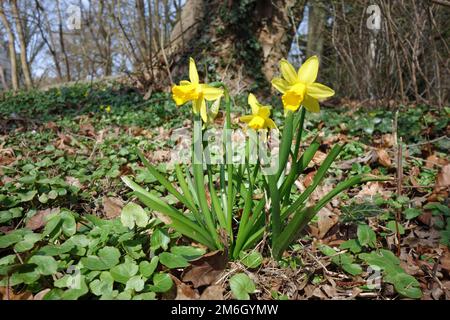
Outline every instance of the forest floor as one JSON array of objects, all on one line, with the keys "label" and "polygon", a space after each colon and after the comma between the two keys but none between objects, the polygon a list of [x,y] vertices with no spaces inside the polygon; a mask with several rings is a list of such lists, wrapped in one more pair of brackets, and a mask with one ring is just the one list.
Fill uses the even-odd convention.
[{"label": "forest floor", "polygon": [[[135,91],[110,87],[92,89],[86,85],[52,90],[44,93],[38,91],[0,100],[0,298],[5,299],[153,299],[158,298],[196,299],[230,299],[234,297],[229,284],[230,277],[237,272],[246,273],[256,286],[250,293],[252,299],[450,299],[450,212],[449,205],[450,171],[449,108],[437,109],[426,106],[400,107],[397,119],[393,110],[344,107],[325,108],[319,115],[307,114],[305,144],[319,133],[323,142],[306,173],[296,183],[299,192],[307,186],[331,145],[344,141],[346,145],[326,180],[314,193],[313,200],[331,190],[343,177],[363,173],[383,174],[395,178],[400,170],[402,181],[371,182],[352,189],[335,199],[316,216],[307,230],[277,264],[270,258],[265,241],[256,248],[264,257],[250,253],[238,261],[225,263],[223,270],[209,270],[222,256],[190,242],[162,224],[163,217],[155,213],[150,228],[138,235],[123,229],[119,218],[124,205],[132,199],[130,191],[119,178],[128,174],[157,194],[177,205],[140,162],[134,150],[138,146],[160,170],[173,177],[173,171],[165,163],[176,142],[170,139],[174,129],[191,126],[188,107],[177,109],[165,94],[159,94],[146,101]],[[81,284],[75,288],[69,283],[73,276],[71,266],[81,267]],[[396,134],[402,141],[400,153],[395,138]],[[210,275],[197,280],[205,272]],[[238,126],[237,114],[233,125]]]}]

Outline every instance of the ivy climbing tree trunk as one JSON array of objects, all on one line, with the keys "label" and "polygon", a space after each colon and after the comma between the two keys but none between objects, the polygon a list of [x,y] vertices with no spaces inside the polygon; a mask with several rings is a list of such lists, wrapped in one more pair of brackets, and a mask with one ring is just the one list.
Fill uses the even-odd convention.
[{"label": "ivy climbing tree trunk", "polygon": [[223,1],[213,0],[187,0],[180,17],[171,34],[171,41],[169,51],[172,58],[172,73],[175,77],[186,72],[187,58],[191,56],[198,60],[200,65],[207,63],[209,67],[208,73],[215,71],[224,77],[223,79],[207,79],[211,80],[221,80],[229,84],[235,90],[239,91],[252,86],[256,83],[260,85],[267,85],[278,69],[278,61],[282,58],[287,56],[295,33],[303,18],[306,0],[248,0],[244,1],[236,0]]}]

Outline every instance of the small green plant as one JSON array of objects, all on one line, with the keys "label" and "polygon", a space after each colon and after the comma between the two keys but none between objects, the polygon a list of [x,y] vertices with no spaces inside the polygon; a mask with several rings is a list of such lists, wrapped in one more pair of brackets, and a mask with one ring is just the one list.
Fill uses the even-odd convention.
[{"label": "small green plant", "polygon": [[[205,249],[188,246],[169,245],[180,236],[178,234],[169,234],[167,228],[158,220],[153,219],[149,221],[148,214],[140,206],[131,203],[124,207],[120,218],[104,220],[92,215],[80,216],[68,210],[50,214],[46,218],[45,226],[41,234],[24,228],[13,231],[0,237],[0,250],[12,248],[15,252],[0,258],[0,286],[7,286],[25,289],[30,292],[37,293],[47,288],[51,289],[43,295],[43,299],[77,299],[81,298],[102,299],[130,299],[139,300],[156,299],[157,295],[171,289],[173,282],[167,271],[187,267],[191,260],[197,259],[205,253]],[[82,226],[77,228],[77,222]]]},{"label": "small green plant", "polygon": [[[376,249],[377,245],[376,233],[366,224],[358,224],[357,239],[351,239],[344,242],[340,245],[339,250],[323,244],[319,246],[320,251],[325,255],[331,258],[332,263],[352,276],[358,276],[363,274],[362,264],[366,264],[371,278],[373,272],[378,272],[384,281],[393,285],[395,290],[401,295],[408,298],[419,299],[422,295],[419,282],[412,276],[406,273],[400,265],[400,260],[391,251],[383,249]],[[381,285],[376,287],[368,280],[368,284],[362,287],[369,290],[381,289]]]}]

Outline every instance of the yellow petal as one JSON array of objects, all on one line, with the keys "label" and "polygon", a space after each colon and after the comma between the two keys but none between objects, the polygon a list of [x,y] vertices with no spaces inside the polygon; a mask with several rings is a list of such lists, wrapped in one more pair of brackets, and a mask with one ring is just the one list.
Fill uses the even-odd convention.
[{"label": "yellow petal", "polygon": [[199,78],[195,62],[193,58],[190,58],[189,69],[189,77],[191,82],[195,84],[198,84],[199,82]]},{"label": "yellow petal", "polygon": [[242,122],[248,123],[249,122],[252,120],[254,116],[252,115],[245,115],[243,116],[242,116],[238,119]]},{"label": "yellow petal", "polygon": [[252,114],[254,115],[258,114],[259,108],[259,104],[255,96],[251,93],[248,96],[248,103],[250,106],[252,110]]},{"label": "yellow petal", "polygon": [[200,113],[202,120],[206,123],[208,120],[207,112],[206,103],[204,99],[201,99],[200,104]]},{"label": "yellow petal", "polygon": [[272,129],[276,129],[277,127],[275,123],[272,119],[268,118],[267,120],[266,118],[266,123],[268,128]]},{"label": "yellow petal", "polygon": [[316,81],[319,67],[319,60],[317,56],[313,56],[306,60],[306,61],[301,67],[298,72],[298,77],[300,81],[306,83],[306,84],[310,84]]},{"label": "yellow petal", "polygon": [[289,83],[285,80],[281,78],[274,78],[271,82],[272,84],[279,92],[284,93],[288,90],[289,86]]},{"label": "yellow petal", "polygon": [[258,112],[258,116],[259,116],[265,119],[269,118],[270,114],[270,108],[266,106],[263,106],[259,108]]},{"label": "yellow petal", "polygon": [[298,80],[297,73],[295,69],[286,59],[282,59],[280,62],[280,68],[282,75],[286,81],[290,84],[294,84],[294,83],[298,82]]},{"label": "yellow petal", "polygon": [[336,93],[332,89],[322,84],[318,83],[312,83],[307,86],[307,94],[314,98],[319,99],[324,99],[332,96]]},{"label": "yellow petal", "polygon": [[223,94],[223,89],[212,87],[206,84],[202,84],[201,86],[203,95],[206,100],[211,101],[216,100],[222,96]]},{"label": "yellow petal", "polygon": [[307,95],[302,103],[303,106],[310,112],[316,113],[320,112],[320,108],[319,103],[316,99],[312,97]]}]

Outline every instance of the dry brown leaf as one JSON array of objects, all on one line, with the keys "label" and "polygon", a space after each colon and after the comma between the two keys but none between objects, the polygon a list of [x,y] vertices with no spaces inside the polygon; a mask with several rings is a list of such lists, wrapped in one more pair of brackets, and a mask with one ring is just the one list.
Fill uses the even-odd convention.
[{"label": "dry brown leaf", "polygon": [[389,155],[385,149],[377,149],[376,152],[378,160],[378,161],[382,166],[386,167],[390,167],[392,166],[392,162],[389,156]]},{"label": "dry brown leaf", "polygon": [[440,261],[441,263],[442,268],[450,272],[450,251],[447,249],[445,253],[441,259]]},{"label": "dry brown leaf", "polygon": [[305,187],[309,187],[309,185],[311,185],[313,181],[313,179],[316,173],[316,171],[313,171],[309,173],[305,176],[303,180],[303,184]]},{"label": "dry brown leaf", "polygon": [[175,300],[196,300],[200,298],[200,297],[199,293],[188,285],[182,282],[177,279],[177,281],[175,280],[176,285],[177,289],[177,292]]},{"label": "dry brown leaf", "polygon": [[35,295],[34,294],[33,300],[42,300],[44,297],[50,290],[48,287],[47,289],[45,289],[41,291]]},{"label": "dry brown leaf", "polygon": [[166,215],[157,211],[153,211],[153,215],[154,215],[165,224],[168,225],[172,224],[172,220]]},{"label": "dry brown leaf", "polygon": [[318,166],[320,166],[323,162],[327,156],[327,154],[318,150],[315,154],[312,160],[312,164],[313,163]]},{"label": "dry brown leaf", "polygon": [[436,165],[439,164],[440,158],[438,158],[434,153],[426,158],[425,165],[426,168],[432,168]]},{"label": "dry brown leaf", "polygon": [[12,288],[7,289],[7,287],[0,287],[0,300],[32,300],[33,298],[33,296],[31,292],[27,292],[15,293],[14,292]]},{"label": "dry brown leaf", "polygon": [[57,149],[65,151],[69,154],[74,154],[76,153],[75,149],[70,146],[71,142],[72,142],[72,138],[68,135],[62,133],[58,133],[58,139],[54,144],[54,145]]},{"label": "dry brown leaf", "polygon": [[70,185],[76,187],[80,189],[82,189],[82,185],[79,180],[79,179],[74,177],[68,176],[65,177],[65,182]]},{"label": "dry brown leaf", "polygon": [[390,148],[394,146],[395,144],[395,139],[393,135],[394,134],[383,134],[381,138],[383,147],[388,148]]},{"label": "dry brown leaf", "polygon": [[195,289],[196,288],[206,285],[210,285],[215,282],[226,267],[228,262],[226,253],[222,251],[214,251],[203,256],[196,260],[190,261],[191,265],[185,269],[183,273],[182,280],[185,282],[192,282]]},{"label": "dry brown leaf", "polygon": [[337,215],[328,209],[329,208],[323,207],[318,213],[318,224],[319,232],[318,236],[321,240],[333,226],[337,223],[339,219]]},{"label": "dry brown leaf", "polygon": [[387,197],[387,193],[382,187],[381,183],[377,182],[369,182],[364,185],[363,186],[361,190],[355,197],[357,198],[361,198],[372,197],[378,194],[386,195]]},{"label": "dry brown leaf", "polygon": [[47,122],[44,126],[45,129],[51,130],[55,132],[57,132],[59,128],[58,129],[58,125],[55,122],[51,121]]},{"label": "dry brown leaf", "polygon": [[443,166],[436,178],[436,188],[449,188],[450,186],[450,164],[446,164],[448,165]]},{"label": "dry brown leaf", "polygon": [[105,215],[108,219],[113,219],[119,216],[120,216],[123,206],[123,201],[119,198],[108,197],[104,196],[102,201]]},{"label": "dry brown leaf", "polygon": [[55,214],[59,213],[60,209],[60,208],[49,208],[44,210],[40,210],[34,215],[29,219],[27,221],[25,227],[34,231],[40,229],[45,226],[46,222],[45,220],[46,216],[50,215],[55,213]]},{"label": "dry brown leaf", "polygon": [[224,300],[223,292],[223,288],[221,286],[217,285],[214,285],[207,287],[203,292],[200,297],[200,300]]},{"label": "dry brown leaf", "polygon": [[89,123],[85,123],[80,125],[80,129],[79,130],[80,134],[91,137],[95,137],[96,136],[95,129],[93,125]]}]

